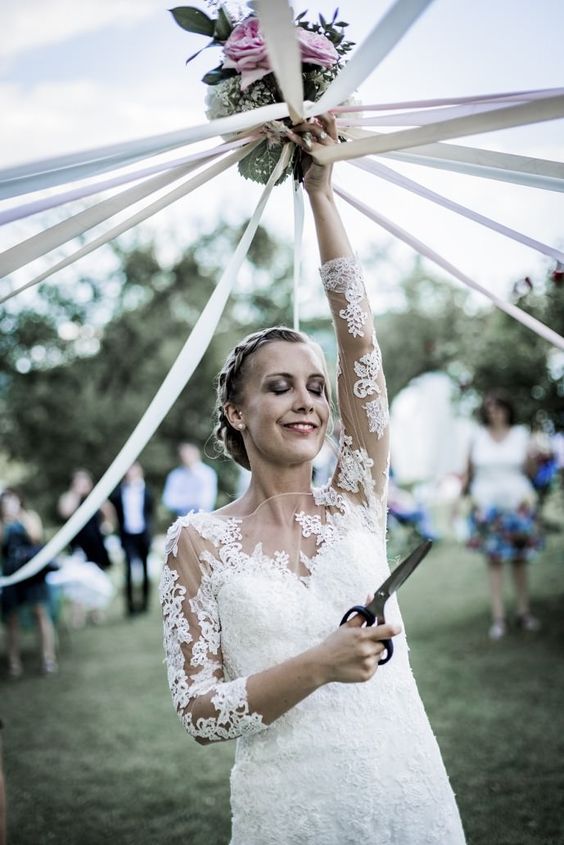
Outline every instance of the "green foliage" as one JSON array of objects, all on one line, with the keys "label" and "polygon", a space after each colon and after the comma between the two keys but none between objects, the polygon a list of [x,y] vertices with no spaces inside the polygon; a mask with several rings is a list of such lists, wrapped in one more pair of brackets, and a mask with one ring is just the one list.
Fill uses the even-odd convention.
[{"label": "green foliage", "polygon": [[[558,368],[558,353],[548,343],[512,318],[497,309],[477,310],[466,290],[425,273],[421,262],[416,261],[412,273],[401,283],[405,299],[401,306],[378,319],[378,334],[384,357],[389,393],[392,398],[415,377],[429,371],[439,370],[447,372],[459,386],[461,396],[472,394],[476,406],[487,391],[502,388],[513,397],[519,421],[530,425],[539,424],[560,430],[564,429],[564,368],[561,357]],[[560,333],[564,333],[564,290],[548,280],[537,284],[537,288],[518,300],[519,306]]]},{"label": "green foliage", "polygon": [[[75,466],[86,466],[97,478],[104,472],[139,420],[192,329],[244,229],[219,225],[214,231],[201,235],[170,269],[162,268],[151,244],[116,250],[122,266],[107,278],[78,277],[72,285],[40,287],[34,306],[17,311],[17,303],[0,318],[0,432],[5,457],[26,472],[22,483],[32,503],[47,520],[55,518],[54,505]],[[403,299],[376,320],[391,399],[414,378],[428,371],[445,370],[459,384],[461,396],[474,394],[474,405],[485,391],[502,386],[515,398],[520,421],[564,428],[562,360],[543,340],[497,310],[477,311],[465,290],[429,275],[417,261],[409,275],[395,284]],[[141,456],[150,483],[160,492],[166,472],[176,463],[177,442],[189,438],[199,445],[210,462],[216,455],[211,435],[215,400],[214,379],[231,347],[244,335],[266,325],[291,324],[292,250],[260,227],[253,239],[239,292],[232,297],[213,341],[196,372]],[[518,303],[561,333],[564,329],[564,290],[548,281]],[[323,315],[302,325],[323,346],[331,363],[334,358],[334,340],[328,319]],[[222,503],[233,492],[238,472],[230,461],[217,459]]]},{"label": "green foliage", "polygon": [[203,12],[195,7],[176,7],[170,10],[176,23],[182,28],[192,33],[204,35],[212,37],[214,34],[216,22]]},{"label": "green foliage", "polygon": [[328,21],[321,13],[318,15],[319,23],[306,21],[304,20],[307,10],[299,14],[295,19],[297,25],[306,30],[324,36],[330,41],[341,56],[346,55],[356,43],[344,39],[345,35],[344,31],[348,24],[347,22],[337,20],[339,10],[335,9],[332,18]]},{"label": "green foliage", "polygon": [[[84,465],[97,478],[103,473],[141,417],[196,322],[243,230],[219,226],[215,231],[203,236],[167,271],[160,266],[151,244],[120,251],[121,270],[113,279],[83,279],[68,292],[48,286],[39,291],[36,308],[5,315],[0,323],[0,427],[4,451],[12,461],[24,463],[28,471],[22,483],[32,503],[48,521],[56,518],[54,507],[59,494],[66,488],[71,470]],[[215,398],[214,380],[229,350],[242,336],[263,326],[290,321],[292,253],[288,246],[276,242],[260,227],[249,252],[247,272],[251,291],[233,297],[218,328],[218,332],[195,374],[141,456],[150,483],[160,492],[166,472],[177,463],[177,442],[187,439],[197,442],[209,462],[217,457],[211,436]],[[219,472],[222,500],[233,491],[238,474],[231,461],[219,459],[214,464]],[[91,294],[83,305],[77,305],[73,298],[82,287]],[[113,298],[102,293],[113,285],[118,288]],[[70,324],[72,340],[63,339]],[[100,301],[104,302],[105,314],[100,314]]]}]

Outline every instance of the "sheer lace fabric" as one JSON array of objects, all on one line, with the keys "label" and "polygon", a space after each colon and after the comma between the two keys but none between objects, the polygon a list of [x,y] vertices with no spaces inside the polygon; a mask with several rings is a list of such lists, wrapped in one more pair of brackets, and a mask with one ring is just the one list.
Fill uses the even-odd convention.
[{"label": "sheer lace fabric", "polygon": [[[465,841],[446,773],[411,673],[404,635],[398,636],[394,659],[367,684],[331,684],[323,687],[267,727],[249,704],[245,679],[302,652],[331,634],[347,607],[363,601],[388,574],[385,547],[385,502],[388,460],[388,425],[385,383],[358,264],[349,258],[325,264],[322,274],[335,320],[339,349],[338,399],[343,427],[337,466],[331,484],[310,494],[285,494],[266,501],[252,514],[238,519],[215,514],[192,514],[177,521],[170,529],[161,585],[168,676],[174,704],[187,731],[202,741],[238,738],[236,759],[231,778],[234,845],[333,845],[357,842],[359,836],[382,845],[458,845]],[[386,609],[388,620],[401,620],[396,603],[390,600]]]}]

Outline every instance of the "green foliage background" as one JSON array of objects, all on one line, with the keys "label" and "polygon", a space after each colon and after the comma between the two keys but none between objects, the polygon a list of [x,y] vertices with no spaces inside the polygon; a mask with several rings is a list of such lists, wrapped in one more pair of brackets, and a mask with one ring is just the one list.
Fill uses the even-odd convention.
[{"label": "green foliage background", "polygon": [[[152,243],[117,249],[120,269],[106,277],[78,277],[73,285],[45,285],[39,289],[33,307],[21,308],[16,301],[0,320],[0,428],[8,480],[18,466],[21,484],[31,502],[47,521],[55,521],[54,503],[65,488],[73,467],[86,466],[97,478],[103,473],[138,421],[194,325],[242,231],[222,224],[197,240],[172,267],[161,267]],[[475,302],[458,286],[428,274],[417,260],[406,277],[396,279],[401,301],[376,319],[391,399],[414,377],[435,370],[447,372],[459,386],[461,397],[477,397],[490,388],[502,386],[514,396],[521,421],[564,429],[564,365],[548,344],[497,310],[476,311]],[[229,349],[246,333],[267,325],[291,322],[292,245],[276,241],[265,229],[259,228],[245,269],[246,285],[230,301],[215,337],[198,370],[141,456],[150,483],[160,492],[166,472],[176,463],[176,444],[186,438],[200,444],[207,461],[217,456],[213,442],[214,379]],[[519,300],[519,305],[564,334],[564,289],[547,280]],[[332,360],[334,353],[328,313],[320,302],[319,314],[302,326],[320,342]],[[216,460],[223,501],[233,492],[237,472],[229,460]],[[367,261],[367,275],[376,279],[381,255],[373,265]]]}]

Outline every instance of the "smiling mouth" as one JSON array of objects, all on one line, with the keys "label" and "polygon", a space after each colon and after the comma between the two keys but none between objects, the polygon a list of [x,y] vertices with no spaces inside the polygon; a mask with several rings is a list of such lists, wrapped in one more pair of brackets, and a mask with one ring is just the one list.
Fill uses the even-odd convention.
[{"label": "smiling mouth", "polygon": [[310,423],[291,423],[287,424],[284,424],[284,428],[301,433],[306,434],[312,433],[316,431],[318,427],[316,424]]}]

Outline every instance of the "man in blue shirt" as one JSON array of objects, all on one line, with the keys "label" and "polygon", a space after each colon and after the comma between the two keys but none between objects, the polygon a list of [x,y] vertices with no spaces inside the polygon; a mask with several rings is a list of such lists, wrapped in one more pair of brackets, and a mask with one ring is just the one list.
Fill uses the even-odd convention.
[{"label": "man in blue shirt", "polygon": [[181,465],[170,472],[166,479],[162,499],[164,505],[176,516],[181,516],[190,512],[204,511],[208,512],[214,510],[217,494],[217,475],[214,469],[202,462],[199,449],[192,443],[184,442],[179,445],[179,453]]}]

